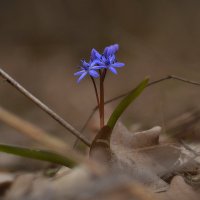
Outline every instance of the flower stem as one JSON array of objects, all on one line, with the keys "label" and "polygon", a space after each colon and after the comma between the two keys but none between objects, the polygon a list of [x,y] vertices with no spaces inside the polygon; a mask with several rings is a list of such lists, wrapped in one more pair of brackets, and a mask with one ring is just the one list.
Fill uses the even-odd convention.
[{"label": "flower stem", "polygon": [[104,126],[104,81],[107,70],[106,68],[101,74],[100,72],[100,104],[99,108],[100,112],[100,128],[103,128]]},{"label": "flower stem", "polygon": [[100,77],[100,128],[103,128],[104,124],[104,86],[103,77]]},{"label": "flower stem", "polygon": [[103,78],[102,77],[103,81],[104,82],[107,71],[107,69],[104,69],[102,76]]},{"label": "flower stem", "polygon": [[90,76],[92,80],[95,92],[97,102],[99,110],[100,113],[100,105],[98,92],[94,78],[91,76]]}]

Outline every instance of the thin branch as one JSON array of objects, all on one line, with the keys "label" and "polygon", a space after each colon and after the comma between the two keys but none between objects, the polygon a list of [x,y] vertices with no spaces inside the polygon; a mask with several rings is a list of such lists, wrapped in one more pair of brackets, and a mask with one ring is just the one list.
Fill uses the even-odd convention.
[{"label": "thin branch", "polygon": [[200,82],[188,80],[189,79],[182,78],[174,75],[170,75],[169,78],[181,81],[187,83],[200,86]]},{"label": "thin branch", "polygon": [[88,146],[90,146],[90,142],[77,130],[70,124],[67,122],[52,110],[46,105],[43,103],[28,91],[16,81],[11,77],[4,71],[0,68],[0,76],[1,76],[10,84],[16,89],[20,92],[25,96],[28,98],[39,107],[48,114],[55,120],[64,127],[75,136],[81,140],[84,143]]},{"label": "thin branch", "polygon": [[[150,82],[147,86],[148,87],[164,81],[166,80],[173,79],[183,82],[194,85],[196,85],[200,86],[200,82],[193,81],[182,78],[177,76],[171,75],[168,76],[155,81]],[[130,92],[131,91],[127,92],[123,94],[113,98],[106,101],[105,100],[105,104],[107,104],[114,101],[119,99],[129,94]]]},{"label": "thin branch", "polygon": [[[148,87],[164,81],[167,80],[172,79],[176,80],[190,84],[200,86],[200,82],[193,81],[173,75],[169,75],[165,77],[157,80],[155,81],[150,82],[147,86]],[[127,92],[123,94],[110,99],[104,102],[104,105],[108,104],[121,98],[129,94],[130,92],[131,91]],[[93,115],[96,111],[98,108],[98,106],[94,107],[96,108],[93,108],[92,112],[85,123],[82,129],[80,130],[84,131]]]}]

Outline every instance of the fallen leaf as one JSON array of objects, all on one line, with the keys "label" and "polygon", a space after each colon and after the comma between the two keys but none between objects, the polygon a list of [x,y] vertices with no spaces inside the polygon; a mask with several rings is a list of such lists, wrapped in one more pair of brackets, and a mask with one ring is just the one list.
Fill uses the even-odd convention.
[{"label": "fallen leaf", "polygon": [[179,176],[175,176],[172,180],[169,190],[166,192],[157,194],[157,196],[163,200],[175,200],[179,199],[184,200],[199,200],[200,190],[198,189],[196,190],[190,186],[184,181],[183,177]]}]

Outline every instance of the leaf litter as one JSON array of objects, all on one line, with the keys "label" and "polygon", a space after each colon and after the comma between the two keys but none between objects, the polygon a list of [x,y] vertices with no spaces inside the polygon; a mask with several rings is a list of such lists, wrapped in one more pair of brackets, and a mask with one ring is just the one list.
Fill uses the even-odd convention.
[{"label": "leaf litter", "polygon": [[[175,199],[179,198],[184,200],[195,199],[199,199],[200,178],[199,177],[199,142],[189,141],[180,142],[180,138],[171,140],[166,137],[163,139],[161,134],[162,130],[159,126],[154,127],[148,130],[134,133],[128,130],[122,123],[118,123],[112,133],[110,140],[110,145],[101,147],[99,151],[103,150],[102,156],[109,150],[110,156],[103,161],[98,159],[99,154],[93,156],[95,157],[94,166],[86,164],[81,165],[71,169],[62,166],[53,177],[44,176],[43,172],[31,173],[24,172],[17,174],[9,180],[9,185],[1,197],[6,200],[18,199],[22,200],[57,199],[61,200],[68,199],[88,200],[93,199],[106,199],[110,200],[115,199],[136,199],[141,200],[156,199],[160,200]],[[105,169],[105,160],[108,161]],[[98,147],[98,145],[93,148]]]}]

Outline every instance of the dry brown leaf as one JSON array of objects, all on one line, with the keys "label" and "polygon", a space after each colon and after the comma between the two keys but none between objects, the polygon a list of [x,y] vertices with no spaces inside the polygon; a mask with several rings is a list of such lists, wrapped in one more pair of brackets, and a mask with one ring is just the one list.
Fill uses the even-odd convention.
[{"label": "dry brown leaf", "polygon": [[79,200],[91,200],[95,199],[100,200],[118,200],[122,199],[127,200],[131,199],[140,200],[161,200],[157,197],[150,191],[142,186],[138,184],[127,176],[123,174],[115,174],[107,172],[100,176],[94,173],[90,169],[85,166],[80,166],[61,176],[54,178],[46,178],[41,175],[20,175],[16,180],[9,191],[4,199],[7,200],[40,200],[42,199],[55,200],[59,199],[60,200],[74,199]]},{"label": "dry brown leaf", "polygon": [[[159,200],[174,199],[170,196],[182,194],[177,190],[185,190],[185,200],[190,198],[195,200],[198,193],[181,179],[173,179],[171,186],[163,177],[173,176],[175,174],[184,172],[198,166],[198,162],[195,161],[196,157],[194,152],[177,143],[159,144],[159,136],[161,129],[160,127],[155,127],[149,130],[135,133],[129,131],[120,123],[113,133],[111,139],[111,144],[107,143],[109,138],[106,134],[111,130],[105,127],[95,139],[90,152],[95,158],[103,158],[104,164],[108,161],[111,167],[101,173],[97,173],[87,166],[79,166],[72,170],[68,169],[52,178],[48,178],[41,175],[28,176],[24,175],[19,176],[11,187],[7,192],[5,200],[26,200],[53,199],[66,200],[66,199],[89,200],[95,199],[99,200],[133,199],[140,200],[148,200],[157,199]],[[153,189],[154,192],[162,192],[156,195],[147,189]],[[179,189],[175,184],[179,184]],[[99,162],[99,167],[102,167]],[[98,154],[100,150],[101,155]]]},{"label": "dry brown leaf", "polygon": [[128,148],[135,148],[133,149],[139,148],[151,146],[155,145],[159,143],[159,135],[161,132],[161,127],[157,126],[156,126],[151,129],[144,131],[134,133],[130,131],[121,123],[117,123],[117,124],[113,131],[111,138],[111,147],[112,149],[117,145]]},{"label": "dry brown leaf", "polygon": [[121,124],[114,131],[111,138],[111,148],[114,156],[113,157],[112,165],[115,170],[118,169],[122,172],[127,173],[135,179],[144,184],[149,186],[155,191],[160,191],[167,190],[168,184],[160,178],[171,176],[171,174],[176,174],[181,172],[189,168],[193,168],[197,166],[197,162],[194,161],[195,155],[190,151],[185,148],[179,144],[158,144],[159,134],[162,128],[156,127],[149,130],[140,132],[134,134],[129,131]]},{"label": "dry brown leaf", "polygon": [[0,196],[4,195],[4,194],[9,188],[13,182],[15,177],[15,174],[14,173],[2,172],[0,174]]},{"label": "dry brown leaf", "polygon": [[16,200],[20,199],[22,200],[29,195],[29,192],[32,188],[32,183],[35,177],[35,175],[31,174],[27,174],[23,175],[19,175],[16,179],[12,185],[10,190],[7,191],[5,199],[8,200],[12,200],[16,199]]},{"label": "dry brown leaf", "polygon": [[170,187],[168,191],[163,193],[157,194],[157,196],[163,200],[175,200],[179,199],[184,200],[199,200],[200,191],[199,189],[195,189],[187,184],[184,180],[183,177],[179,176],[175,176],[172,180]]}]

